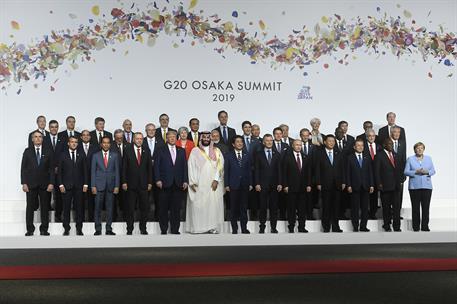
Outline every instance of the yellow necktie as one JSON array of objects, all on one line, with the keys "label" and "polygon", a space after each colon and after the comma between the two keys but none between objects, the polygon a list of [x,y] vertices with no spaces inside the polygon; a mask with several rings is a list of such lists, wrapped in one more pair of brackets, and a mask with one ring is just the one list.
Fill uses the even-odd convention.
[{"label": "yellow necktie", "polygon": [[164,128],[163,135],[164,142],[166,142],[166,131]]},{"label": "yellow necktie", "polygon": [[198,144],[198,134],[194,133],[194,144],[197,148]]}]

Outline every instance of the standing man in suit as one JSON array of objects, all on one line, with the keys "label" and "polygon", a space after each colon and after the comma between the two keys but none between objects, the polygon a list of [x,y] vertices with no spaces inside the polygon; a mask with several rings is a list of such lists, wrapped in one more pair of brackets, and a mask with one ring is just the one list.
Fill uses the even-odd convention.
[{"label": "standing man in suit", "polygon": [[[393,143],[393,150],[398,160],[398,165],[402,171],[402,173],[404,169],[406,164],[406,159],[407,159],[406,155],[407,153],[406,142],[400,139],[401,135],[401,131],[400,127],[396,126],[394,126],[390,128],[391,132],[390,136]],[[406,176],[403,174],[401,178],[401,183],[399,195],[400,213],[402,208],[403,192],[403,186],[406,179]],[[400,216],[400,220],[404,218]]]},{"label": "standing man in suit", "polygon": [[167,144],[160,149],[157,154],[154,166],[154,170],[156,185],[159,189],[159,213],[159,218],[161,234],[167,234],[168,228],[168,222],[170,222],[171,234],[180,234],[179,230],[180,222],[180,208],[182,199],[186,192],[188,185],[188,170],[185,152],[183,148],[176,146],[177,135],[177,131],[168,131],[166,135]]},{"label": "standing man in suit", "polygon": [[379,129],[378,135],[379,139],[379,143],[382,145],[384,143],[385,139],[390,137],[392,127],[396,126],[400,128],[400,135],[399,139],[406,147],[406,138],[405,129],[399,126],[397,126],[396,121],[396,114],[393,112],[388,112],[386,115],[387,125]]},{"label": "standing man in suit", "polygon": [[50,145],[49,131],[45,130],[46,126],[46,117],[42,115],[41,115],[37,117],[36,121],[37,125],[37,129],[29,133],[28,140],[28,147],[32,147],[33,146],[33,142],[32,140],[33,134],[35,131],[39,131],[42,135],[43,136],[42,145],[49,149]]},{"label": "standing man in suit", "polygon": [[228,113],[224,110],[222,110],[218,112],[218,119],[220,124],[221,125],[213,130],[217,130],[220,134],[220,138],[223,143],[230,149],[228,150],[233,150],[233,144],[232,146],[233,139],[236,135],[236,131],[232,128],[227,126],[228,120]]},{"label": "standing man in suit", "polygon": [[289,137],[289,126],[285,124],[282,124],[279,126],[283,132],[282,135],[282,141],[287,144],[287,145],[292,146],[294,139]]},{"label": "standing man in suit", "polygon": [[132,130],[132,121],[129,119],[125,119],[122,126],[123,128],[123,141],[126,143],[131,144],[133,140],[134,133]]},{"label": "standing man in suit", "polygon": [[349,150],[348,154],[352,153],[352,149],[354,145],[355,141],[354,137],[348,134],[348,122],[343,120],[338,123],[338,128],[341,128],[343,132],[343,141],[344,141],[346,146],[348,146],[350,151]]},{"label": "standing man in suit", "polygon": [[190,130],[188,133],[187,139],[192,141],[193,142],[195,147],[198,147],[199,145],[200,136],[199,131],[199,120],[196,118],[191,118],[189,121],[189,126]]},{"label": "standing man in suit", "polygon": [[[146,136],[143,141],[143,147],[148,154],[150,155],[153,181],[156,179],[154,174],[155,168],[155,161],[157,154],[161,147],[165,146],[165,144],[162,140],[157,138],[156,133],[156,126],[152,123],[148,123],[145,127]],[[159,190],[154,182],[153,185],[152,190],[148,192],[148,206],[153,205],[153,215],[151,219],[155,221],[159,221]]]},{"label": "standing man in suit", "polygon": [[[55,120],[50,120],[49,123],[49,136],[51,144],[50,146],[54,157],[54,163],[53,165],[55,174],[57,174],[57,164],[60,154],[62,151],[63,142],[61,140],[58,135],[59,123]],[[55,214],[55,222],[62,222],[62,199],[58,184],[54,184],[54,189],[52,193],[52,198],[51,196],[49,202],[50,206],[49,209],[52,209],[52,205],[54,206]],[[54,181],[56,181],[56,178],[54,178]],[[51,205],[51,199],[53,202]]]},{"label": "standing man in suit", "polygon": [[260,137],[261,129],[260,131],[260,126],[257,124],[253,124],[251,129],[251,133],[253,137],[254,138],[259,140],[259,142],[262,142],[262,138]]},{"label": "standing man in suit", "polygon": [[53,191],[54,180],[55,176],[53,155],[51,149],[43,146],[43,134],[38,130],[32,133],[32,146],[25,149],[22,159],[21,168],[21,179],[22,189],[26,194],[26,236],[32,236],[34,232],[35,228],[33,221],[34,211],[40,206],[41,221],[40,230],[40,235],[48,236],[49,216],[48,210],[50,193]]},{"label": "standing man in suit", "polygon": [[68,139],[73,136],[74,137],[76,137],[79,141],[81,134],[81,133],[75,130],[75,125],[76,121],[74,116],[68,116],[66,119],[66,130],[64,130],[58,133],[59,138],[63,144],[62,146],[62,150],[66,150],[67,146],[66,143],[68,143]]},{"label": "standing man in suit", "polygon": [[95,231],[94,235],[101,235],[101,214],[103,201],[105,201],[106,211],[106,235],[115,235],[111,226],[112,222],[113,194],[117,194],[119,191],[120,180],[119,161],[119,154],[113,151],[110,151],[111,139],[109,136],[105,135],[102,139],[101,146],[101,150],[92,156],[91,171],[91,186],[92,192],[95,196],[95,212],[94,216],[95,222]]},{"label": "standing man in suit", "polygon": [[398,158],[393,150],[393,143],[390,138],[386,138],[383,145],[384,151],[377,154],[375,158],[375,163],[374,174],[377,187],[381,192],[381,197],[383,213],[383,221],[384,219],[383,229],[387,232],[393,231],[391,229],[392,218],[393,216],[393,227],[394,231],[401,231],[399,194],[401,187],[403,172],[400,167]]},{"label": "standing man in suit", "polygon": [[105,122],[104,118],[100,117],[96,117],[94,121],[95,126],[95,130],[94,130],[90,132],[91,138],[91,144],[96,145],[94,146],[99,146],[101,145],[101,141],[103,137],[108,137],[111,142],[113,138],[111,133],[105,130]]},{"label": "standing man in suit", "polygon": [[215,129],[211,131],[211,141],[213,142],[214,146],[218,148],[222,153],[224,156],[228,151],[229,153],[229,149],[227,145],[223,143],[220,139],[220,132],[216,129]]},{"label": "standing man in suit", "polygon": [[[113,221],[126,221],[127,207],[127,195],[126,191],[121,188],[118,194],[114,195],[113,206]],[[119,156],[119,166],[120,174],[122,174],[123,159],[124,153],[131,144],[127,141],[123,130],[117,128],[114,132],[114,141],[111,146],[111,150],[117,152]],[[121,211],[122,213],[122,219],[118,216]],[[130,141],[133,142],[133,132],[132,137]]]},{"label": "standing man in suit", "polygon": [[315,154],[316,146],[313,145],[310,136],[310,130],[306,128],[300,129],[300,137],[302,141],[302,147],[301,152],[307,159],[308,157],[311,167],[311,188],[312,188],[311,192],[305,192],[306,204],[306,216],[308,220],[314,220],[313,212],[314,206],[313,196],[317,190],[315,187],[315,180],[314,176],[315,166]]},{"label": "standing man in suit", "polygon": [[267,214],[267,209],[269,210],[270,218],[270,225],[271,233],[278,233],[277,227],[278,207],[278,195],[282,188],[282,179],[280,154],[273,150],[273,136],[270,134],[265,134],[263,138],[263,149],[258,150],[254,159],[255,164],[254,177],[255,191],[259,193],[260,203],[259,217],[260,223],[260,228],[259,233],[265,233]]},{"label": "standing man in suit", "polygon": [[[273,150],[279,154],[281,162],[283,158],[286,154],[290,147],[290,146],[282,141],[283,132],[281,128],[277,127],[273,129],[273,135],[274,141],[273,146]],[[279,220],[286,220],[287,200],[287,194],[283,191],[282,190],[279,194],[278,206],[279,210]]]},{"label": "standing man in suit", "polygon": [[243,151],[244,145],[244,141],[243,137],[239,135],[235,135],[233,139],[233,151],[227,153],[224,164],[224,179],[227,192],[230,192],[230,213],[232,230],[232,234],[238,234],[238,221],[240,221],[241,231],[244,234],[249,234],[250,232],[247,228],[247,208],[249,193],[252,189],[252,169],[251,160],[248,153]]},{"label": "standing man in suit", "polygon": [[[362,231],[363,232],[370,232],[367,227],[369,195],[374,192],[374,182],[371,157],[363,154],[364,146],[363,138],[358,138],[355,142],[354,148],[355,152],[348,157],[346,175],[346,182],[347,190],[350,196],[351,202],[351,218],[354,232]],[[359,220],[359,212],[361,212],[361,217]]]},{"label": "standing man in suit", "polygon": [[[377,137],[376,136],[374,129],[366,129],[366,140],[363,152],[365,156],[368,156],[371,163],[372,170],[374,171],[374,162],[375,158],[378,153],[382,152],[382,146],[376,142]],[[378,191],[379,193],[375,182],[374,188],[374,192],[370,193],[369,200],[370,200],[369,207],[369,219],[376,220],[376,215],[378,207]]]},{"label": "standing man in suit", "polygon": [[73,205],[76,212],[76,234],[82,236],[83,234],[82,230],[84,214],[83,201],[83,193],[86,193],[88,189],[88,173],[85,154],[77,151],[78,143],[78,139],[72,135],[68,139],[67,145],[68,149],[62,149],[58,162],[57,169],[57,184],[62,197],[63,205],[63,218],[64,236],[68,236],[70,229],[70,218],[71,206]]},{"label": "standing man in suit", "polygon": [[344,166],[343,158],[341,153],[335,153],[335,137],[332,135],[326,135],[324,142],[324,149],[321,150],[316,158],[316,177],[317,189],[322,193],[322,221],[323,231],[327,233],[330,232],[330,228],[333,232],[342,232],[339,226],[339,212],[341,200],[340,199],[342,191],[345,189]]},{"label": "standing man in suit", "polygon": [[152,190],[152,166],[151,153],[142,147],[143,143],[143,137],[142,133],[138,132],[134,134],[133,145],[129,145],[124,154],[122,170],[122,189],[127,192],[127,197],[128,207],[123,210],[127,210],[127,235],[131,235],[134,227],[134,213],[136,201],[138,200],[140,212],[140,231],[143,236],[148,234],[146,227],[149,208],[148,201],[148,192]]},{"label": "standing man in suit", "polygon": [[[367,141],[367,136],[366,134],[367,130],[372,129],[373,129],[373,123],[370,121],[365,121],[363,124],[363,126],[364,132],[356,137],[357,139],[359,138],[363,140],[365,144]],[[377,142],[377,139],[376,140]]]},{"label": "standing man in suit", "polygon": [[[349,147],[349,145],[352,140],[346,141],[344,138],[344,131],[342,127],[337,127],[335,130],[335,137],[336,141],[335,152],[336,153],[341,155],[343,163],[343,167],[346,168],[347,157],[352,153],[353,149],[353,145]],[[346,212],[350,207],[350,199],[349,195],[346,190],[343,190],[340,196],[339,211],[338,217],[342,220],[346,220],[350,219],[346,216]],[[344,125],[345,122],[342,123],[341,125]]]},{"label": "standing man in suit", "polygon": [[166,138],[168,131],[172,131],[177,132],[176,130],[169,127],[169,116],[166,114],[164,113],[159,116],[159,120],[160,128],[156,131],[156,135],[158,139],[162,140],[164,144],[167,142],[167,138]]},{"label": "standing man in suit", "polygon": [[308,202],[305,193],[311,193],[311,158],[306,156],[301,153],[302,147],[302,139],[297,139],[292,142],[292,147],[283,158],[282,173],[283,174],[282,181],[283,189],[288,198],[287,203],[288,225],[289,233],[294,233],[295,225],[298,213],[298,231],[305,233],[309,232],[305,228],[307,204]]},{"label": "standing man in suit", "polygon": [[[77,149],[79,153],[85,156],[86,160],[86,164],[88,175],[88,185],[91,185],[91,163],[93,154],[100,150],[100,146],[91,144],[91,136],[89,130],[83,130],[81,133],[81,140]],[[83,193],[83,215],[85,214],[85,210],[87,210],[88,216],[88,221],[93,223],[94,219],[94,201],[95,197],[92,193],[92,191],[88,191],[85,193]],[[87,209],[85,206],[87,203]]]}]

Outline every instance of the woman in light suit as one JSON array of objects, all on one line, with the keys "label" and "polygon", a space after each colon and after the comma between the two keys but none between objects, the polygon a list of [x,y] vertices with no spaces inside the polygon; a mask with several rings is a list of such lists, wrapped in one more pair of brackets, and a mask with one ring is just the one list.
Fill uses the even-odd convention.
[{"label": "woman in light suit", "polygon": [[[412,207],[412,223],[414,231],[430,231],[428,224],[429,222],[429,210],[432,191],[432,187],[431,176],[435,174],[435,171],[431,157],[424,154],[425,146],[422,142],[419,142],[414,145],[415,156],[411,156],[407,159],[404,174],[409,177],[409,190]],[[422,221],[420,214],[420,209],[422,209]]]}]

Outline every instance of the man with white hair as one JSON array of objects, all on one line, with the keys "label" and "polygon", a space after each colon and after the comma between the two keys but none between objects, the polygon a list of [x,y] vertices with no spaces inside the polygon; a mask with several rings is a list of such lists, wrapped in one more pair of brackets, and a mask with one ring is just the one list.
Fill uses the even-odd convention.
[{"label": "man with white hair", "polygon": [[125,119],[122,126],[123,127],[124,137],[123,141],[126,143],[132,144],[134,132],[132,130],[132,121],[129,119]]},{"label": "man with white hair", "polygon": [[392,127],[396,126],[400,128],[400,136],[399,138],[401,142],[406,145],[406,137],[404,128],[401,127],[396,124],[396,114],[393,112],[388,112],[386,115],[387,125],[379,129],[378,134],[378,141],[379,143],[383,143],[385,139],[390,137]]}]

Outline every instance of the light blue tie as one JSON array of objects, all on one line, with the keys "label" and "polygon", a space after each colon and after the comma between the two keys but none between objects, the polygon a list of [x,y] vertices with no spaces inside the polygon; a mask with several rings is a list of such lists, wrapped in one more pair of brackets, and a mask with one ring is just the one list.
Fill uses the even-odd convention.
[{"label": "light blue tie", "polygon": [[328,154],[329,159],[332,165],[333,165],[333,155],[331,151],[329,151]]}]

